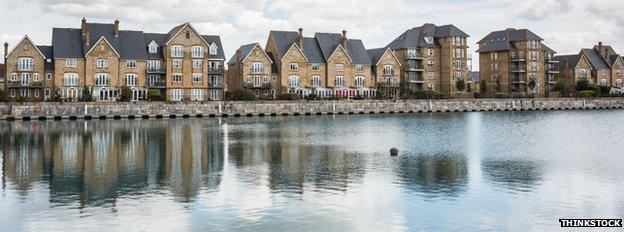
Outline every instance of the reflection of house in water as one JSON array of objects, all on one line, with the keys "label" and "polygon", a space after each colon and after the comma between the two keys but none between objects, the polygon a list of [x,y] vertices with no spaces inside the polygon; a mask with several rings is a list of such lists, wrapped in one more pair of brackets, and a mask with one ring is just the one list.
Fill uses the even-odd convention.
[{"label": "reflection of house in water", "polygon": [[[71,204],[77,202],[82,206],[89,205],[114,204],[118,197],[142,193],[152,188],[162,188],[162,185],[170,184],[174,194],[187,199],[195,195],[202,186],[217,188],[221,181],[220,173],[223,168],[223,156],[220,130],[204,130],[201,125],[185,122],[177,124],[173,121],[160,121],[147,120],[143,121],[44,122],[22,123],[11,124],[10,128],[0,128],[3,160],[3,183],[10,183],[25,194],[34,183],[45,178],[49,181],[50,201],[59,204]],[[213,172],[206,176],[207,171]]]},{"label": "reflection of house in water", "polygon": [[414,190],[418,194],[427,197],[435,198],[440,197],[456,197],[465,192],[468,184],[468,175],[467,160],[464,156],[451,154],[441,154],[437,155],[415,155],[398,157],[397,161],[397,174],[406,188]]},{"label": "reflection of house in water", "polygon": [[482,162],[482,170],[486,180],[494,185],[505,188],[511,191],[529,192],[535,189],[542,181],[543,171],[540,165],[534,161],[518,160],[505,160],[487,159]]},{"label": "reflection of house in water", "polygon": [[249,182],[259,183],[264,178],[268,179],[269,188],[275,191],[302,193],[309,188],[325,191],[346,191],[348,184],[359,180],[364,175],[365,163],[364,156],[335,149],[327,145],[303,145],[295,141],[289,141],[290,133],[298,133],[292,128],[283,128],[292,124],[275,121],[265,121],[264,126],[272,130],[245,130],[246,125],[236,125],[229,134],[230,139],[229,152],[229,157],[241,173],[239,178]]}]

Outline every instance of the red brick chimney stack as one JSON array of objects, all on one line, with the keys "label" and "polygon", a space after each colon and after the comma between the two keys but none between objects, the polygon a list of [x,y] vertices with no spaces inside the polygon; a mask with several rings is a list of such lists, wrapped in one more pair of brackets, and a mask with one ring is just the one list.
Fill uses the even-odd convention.
[{"label": "red brick chimney stack", "polygon": [[119,20],[116,19],[114,22],[114,26],[115,36],[118,37],[119,37]]}]

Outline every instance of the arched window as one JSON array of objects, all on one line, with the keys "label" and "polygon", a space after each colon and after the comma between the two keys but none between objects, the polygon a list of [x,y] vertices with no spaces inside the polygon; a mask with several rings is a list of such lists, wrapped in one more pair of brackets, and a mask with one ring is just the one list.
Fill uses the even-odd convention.
[{"label": "arched window", "polygon": [[97,73],[99,74],[95,74],[95,85],[98,86],[108,86],[108,80],[109,74],[103,73]]},{"label": "arched window", "polygon": [[313,76],[311,80],[311,86],[316,87],[322,86],[321,85],[321,78],[318,76]]},{"label": "arched window", "polygon": [[338,76],[336,77],[335,78],[335,86],[338,87],[344,87],[344,77],[342,76]]}]

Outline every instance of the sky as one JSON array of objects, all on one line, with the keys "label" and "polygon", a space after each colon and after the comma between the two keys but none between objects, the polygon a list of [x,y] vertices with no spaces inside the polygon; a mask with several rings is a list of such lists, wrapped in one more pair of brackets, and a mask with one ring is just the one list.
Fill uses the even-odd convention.
[{"label": "sky", "polygon": [[509,0],[483,0],[479,1],[443,0],[225,0],[218,1],[187,0],[0,0],[0,41],[10,43],[10,48],[27,34],[38,46],[51,44],[52,27],[70,27],[79,28],[81,18],[86,17],[88,22],[112,23],[116,19],[120,19],[120,29],[167,33],[173,26],[190,21],[200,33],[220,35],[228,60],[240,45],[258,42],[264,47],[270,30],[296,30],[302,26],[305,36],[311,37],[316,32],[340,32],[347,29],[349,38],[362,39],[367,49],[383,47],[406,30],[427,23],[433,23],[438,25],[453,24],[469,35],[469,52],[473,53],[473,70],[478,70],[478,56],[474,52],[477,48],[476,42],[492,31],[510,28],[528,28],[544,39],[544,43],[561,54],[577,53],[582,48],[590,48],[599,41],[612,46],[620,53],[624,53],[624,0],[527,0],[523,1]]}]

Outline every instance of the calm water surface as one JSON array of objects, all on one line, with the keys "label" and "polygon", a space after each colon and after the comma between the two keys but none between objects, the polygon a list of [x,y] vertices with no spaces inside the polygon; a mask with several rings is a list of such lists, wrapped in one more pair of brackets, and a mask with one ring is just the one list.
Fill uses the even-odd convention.
[{"label": "calm water surface", "polygon": [[[0,159],[2,187],[0,193],[0,231],[41,230],[138,230],[142,231],[169,230],[310,231],[404,231],[504,230],[533,231],[559,230],[558,218],[624,218],[624,110],[597,110],[593,111],[565,111],[387,115],[271,117],[259,118],[144,120],[124,121],[0,122]],[[395,146],[401,151],[399,157],[388,157],[388,149]]]}]

